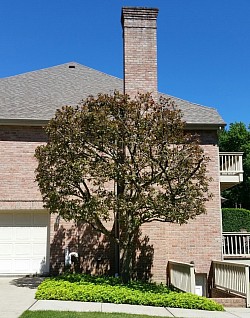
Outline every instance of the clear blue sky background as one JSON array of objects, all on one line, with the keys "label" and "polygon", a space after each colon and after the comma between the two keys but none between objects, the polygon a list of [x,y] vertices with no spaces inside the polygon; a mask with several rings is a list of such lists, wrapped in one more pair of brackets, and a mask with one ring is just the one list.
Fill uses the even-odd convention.
[{"label": "clear blue sky background", "polygon": [[250,0],[71,0],[1,0],[0,7],[0,78],[5,77],[52,66],[67,62],[74,61],[115,76],[122,78],[122,31],[120,22],[121,6],[147,6],[159,8],[158,25],[158,79],[159,91],[200,104],[217,108],[224,120],[228,123],[242,121],[248,125],[250,120]]}]

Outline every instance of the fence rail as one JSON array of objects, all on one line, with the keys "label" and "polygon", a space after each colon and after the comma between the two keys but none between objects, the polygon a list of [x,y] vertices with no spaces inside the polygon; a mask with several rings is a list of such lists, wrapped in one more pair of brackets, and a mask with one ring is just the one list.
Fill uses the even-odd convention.
[{"label": "fence rail", "polygon": [[226,256],[233,256],[250,257],[250,233],[238,232],[240,233],[232,232],[223,232],[223,255]]},{"label": "fence rail", "polygon": [[222,261],[213,261],[213,288],[217,288],[234,293],[243,297],[246,298],[247,307],[250,307],[250,302],[249,279],[249,269],[248,265],[228,262]]},{"label": "fence rail", "polygon": [[182,291],[186,292],[195,293],[195,269],[194,264],[185,263],[181,262],[170,261],[168,262],[169,268],[169,274],[170,284]]},{"label": "fence rail", "polygon": [[221,152],[219,153],[220,161],[220,172],[223,174],[242,174],[243,172],[243,167],[242,160],[243,152]]}]

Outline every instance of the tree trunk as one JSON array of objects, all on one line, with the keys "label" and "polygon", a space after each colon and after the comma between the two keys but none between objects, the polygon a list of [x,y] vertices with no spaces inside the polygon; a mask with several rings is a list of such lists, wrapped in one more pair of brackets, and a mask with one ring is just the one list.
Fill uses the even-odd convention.
[{"label": "tree trunk", "polygon": [[132,269],[133,259],[135,256],[136,249],[135,244],[135,235],[129,233],[127,243],[124,247],[123,245],[123,254],[121,260],[121,277],[123,282],[126,283],[132,278]]}]

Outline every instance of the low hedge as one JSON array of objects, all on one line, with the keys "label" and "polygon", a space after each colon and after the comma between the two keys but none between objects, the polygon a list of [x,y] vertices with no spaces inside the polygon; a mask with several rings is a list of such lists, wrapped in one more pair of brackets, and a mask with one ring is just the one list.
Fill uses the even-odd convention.
[{"label": "low hedge", "polygon": [[240,232],[242,228],[243,229],[248,230],[246,231],[250,232],[250,211],[245,209],[231,208],[223,208],[222,211],[222,224],[223,232]]},{"label": "low hedge", "polygon": [[122,284],[119,280],[104,278],[96,278],[77,275],[68,275],[57,278],[47,279],[38,287],[36,294],[36,299],[43,300],[58,300],[71,301],[94,302],[102,302],[120,304],[147,305],[151,306],[170,307],[196,309],[219,311],[223,311],[224,307],[213,301],[203,297],[188,293],[180,293],[171,291],[163,285],[159,285],[139,282],[132,282],[126,285]]}]

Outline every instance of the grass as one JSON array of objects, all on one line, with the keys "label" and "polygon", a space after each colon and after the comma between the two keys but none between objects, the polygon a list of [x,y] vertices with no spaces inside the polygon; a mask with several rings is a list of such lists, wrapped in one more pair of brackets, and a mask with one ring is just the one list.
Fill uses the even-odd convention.
[{"label": "grass", "polygon": [[76,312],[56,311],[26,311],[18,318],[160,318],[155,316],[141,315],[132,314],[114,313],[110,313],[90,312]]}]

